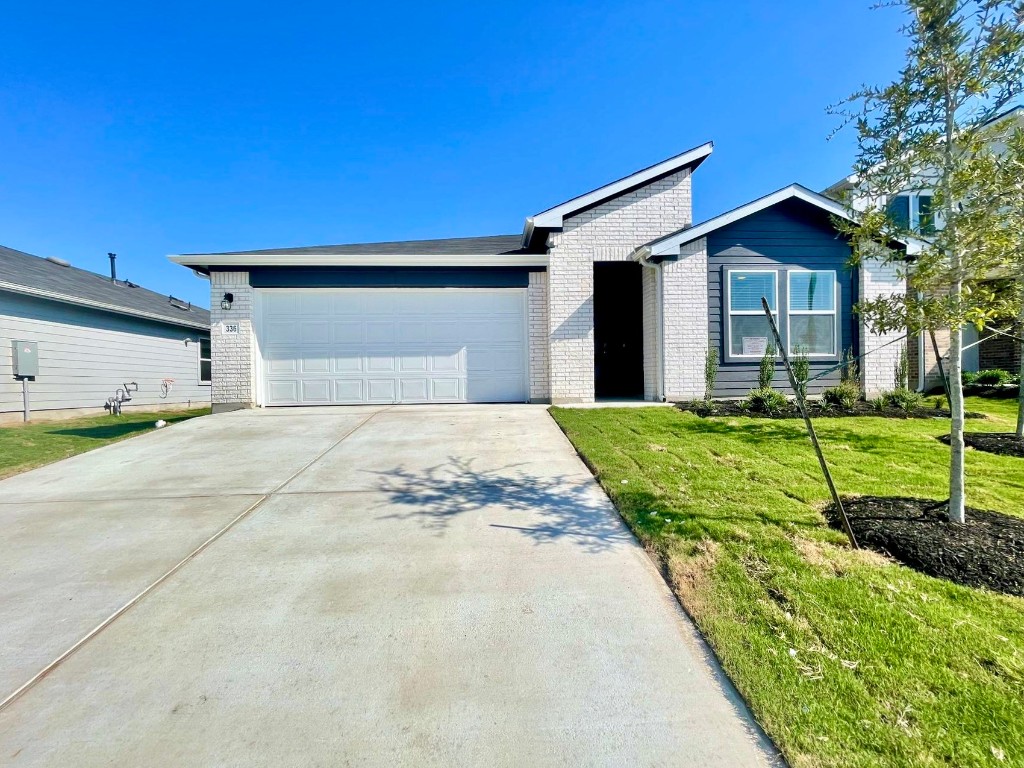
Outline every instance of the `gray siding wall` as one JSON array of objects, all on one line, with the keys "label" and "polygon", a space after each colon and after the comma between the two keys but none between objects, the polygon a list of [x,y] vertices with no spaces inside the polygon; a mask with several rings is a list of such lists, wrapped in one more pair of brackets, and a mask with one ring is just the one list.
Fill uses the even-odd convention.
[{"label": "gray siding wall", "polygon": [[[724,337],[726,327],[724,311],[726,269],[740,267],[783,269],[788,266],[801,268],[836,270],[840,288],[840,349],[856,348],[856,329],[851,307],[856,301],[857,281],[847,262],[850,256],[850,246],[835,230],[828,216],[799,201],[787,201],[722,228],[707,237],[708,249],[709,343],[718,348],[721,363],[715,389],[715,397],[744,397],[757,384],[759,361],[729,362]],[[816,394],[838,382],[840,372],[836,371],[810,384],[809,393]],[[784,368],[778,364],[773,386],[789,394],[791,390]],[[812,358],[811,370],[812,376],[839,362]],[[785,306],[785,273],[779,272],[779,304]]]},{"label": "gray siding wall", "polygon": [[[208,332],[186,327],[178,327],[0,291],[0,413],[20,411],[22,407],[22,384],[13,378],[11,341],[15,339],[36,340],[39,344],[39,377],[29,384],[32,410],[94,408],[101,409],[106,401],[123,382],[136,381],[140,388],[126,408],[190,403],[197,406],[210,403],[210,385],[199,385],[198,338],[210,336]],[[165,399],[160,396],[161,381],[166,378],[174,379],[172,390]],[[197,341],[186,346],[183,340],[187,337]]]}]

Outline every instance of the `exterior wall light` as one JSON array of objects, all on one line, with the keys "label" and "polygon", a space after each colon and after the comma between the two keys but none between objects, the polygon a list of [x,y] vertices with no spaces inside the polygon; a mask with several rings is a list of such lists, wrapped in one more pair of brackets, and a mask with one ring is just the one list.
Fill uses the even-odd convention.
[{"label": "exterior wall light", "polygon": [[234,298],[232,293],[224,293],[221,302],[221,308],[224,310],[230,310]]}]

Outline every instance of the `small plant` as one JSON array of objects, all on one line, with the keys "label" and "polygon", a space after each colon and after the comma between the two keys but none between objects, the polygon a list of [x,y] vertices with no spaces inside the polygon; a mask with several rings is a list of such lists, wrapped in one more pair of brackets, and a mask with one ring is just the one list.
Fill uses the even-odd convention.
[{"label": "small plant", "polygon": [[806,399],[807,389],[807,384],[810,378],[810,361],[807,352],[807,348],[803,346],[797,346],[790,360],[791,367],[796,381],[797,395],[802,399]]},{"label": "small plant", "polygon": [[968,371],[962,371],[962,383],[964,387],[976,385],[979,374],[978,372]]},{"label": "small plant", "polygon": [[769,415],[774,415],[788,409],[789,401],[784,394],[769,387],[762,387],[751,391],[743,402],[743,407],[748,410]]},{"label": "small plant", "polygon": [[868,401],[870,405],[874,410],[879,411],[883,411],[886,406],[886,401],[885,397],[879,396],[872,399]]},{"label": "small plant", "polygon": [[858,360],[854,353],[852,348],[848,348],[844,353],[840,375],[840,379],[841,383],[853,383],[860,389],[860,373]]},{"label": "small plant", "polygon": [[906,413],[910,413],[919,407],[923,399],[922,394],[903,387],[883,394],[882,398],[886,406],[900,410]]},{"label": "small plant", "polygon": [[[1009,371],[998,369],[992,369],[978,372],[974,376],[974,383],[985,386],[1001,386],[1011,383],[1014,377]],[[965,377],[965,384],[967,383]]]},{"label": "small plant", "polygon": [[719,363],[719,358],[717,346],[709,344],[708,350],[706,356],[704,371],[705,389],[705,401],[710,402],[712,398],[718,371]]},{"label": "small plant", "polygon": [[935,398],[934,403],[935,410],[944,410],[946,407],[946,400],[945,396],[939,396]]},{"label": "small plant", "polygon": [[894,386],[896,391],[909,389],[909,366],[907,350],[904,344],[900,349],[900,354],[895,367],[894,378]]},{"label": "small plant", "polygon": [[845,410],[853,410],[860,399],[862,394],[859,384],[855,382],[845,380],[841,380],[839,384],[828,388],[823,392],[822,397],[823,403],[839,407]]},{"label": "small plant", "polygon": [[760,361],[758,380],[758,388],[762,390],[771,389],[775,374],[777,350],[773,344],[769,344],[766,348],[765,352]]}]

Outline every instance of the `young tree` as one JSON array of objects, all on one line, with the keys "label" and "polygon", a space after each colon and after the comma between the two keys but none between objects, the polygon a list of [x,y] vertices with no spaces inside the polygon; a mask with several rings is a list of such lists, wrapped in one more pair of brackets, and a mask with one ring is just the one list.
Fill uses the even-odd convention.
[{"label": "young tree", "polygon": [[[1000,288],[997,310],[1002,312],[1001,320],[1012,317],[1017,319],[1017,343],[1021,352],[1020,374],[1024,374],[1024,128],[1015,119],[992,124],[972,154],[972,160],[961,169],[955,186],[964,189],[966,220],[962,223],[985,253],[993,283]],[[1019,395],[1016,435],[1024,438],[1024,386]]]},{"label": "young tree", "polygon": [[[1000,299],[991,283],[993,249],[986,246],[981,235],[991,229],[971,230],[969,222],[983,213],[972,208],[968,180],[986,124],[1024,91],[1024,0],[894,0],[886,5],[903,9],[908,19],[902,30],[908,41],[905,63],[896,80],[883,87],[865,87],[832,111],[858,127],[858,154],[854,168],[858,194],[870,203],[847,232],[853,236],[854,260],[879,259],[895,265],[907,281],[907,293],[860,303],[859,310],[876,332],[949,328],[951,337],[949,370],[951,423],[950,520],[961,522],[965,519],[962,363],[963,327],[966,323],[986,324],[998,314]],[[887,246],[911,233],[912,223],[890,213],[883,204],[901,191],[932,190],[932,221],[919,222],[923,241],[909,263],[903,253]]]}]

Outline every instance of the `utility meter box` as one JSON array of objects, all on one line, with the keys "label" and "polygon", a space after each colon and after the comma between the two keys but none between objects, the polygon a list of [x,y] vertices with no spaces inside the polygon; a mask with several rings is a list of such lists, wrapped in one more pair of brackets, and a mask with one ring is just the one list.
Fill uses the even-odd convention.
[{"label": "utility meter box", "polygon": [[38,376],[38,343],[34,341],[14,340],[12,346],[13,376],[20,378],[33,378]]}]

